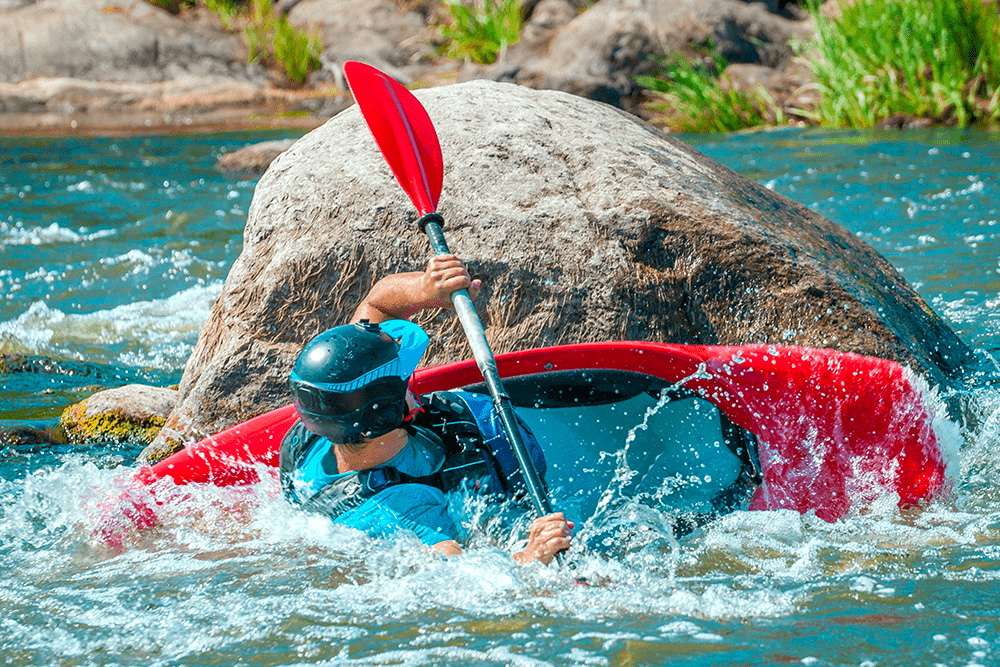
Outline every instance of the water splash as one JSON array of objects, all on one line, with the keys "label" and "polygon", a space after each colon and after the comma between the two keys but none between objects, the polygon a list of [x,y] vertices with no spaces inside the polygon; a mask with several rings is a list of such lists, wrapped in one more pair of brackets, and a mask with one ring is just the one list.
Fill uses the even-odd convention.
[{"label": "water splash", "polygon": [[82,360],[99,363],[111,363],[133,367],[148,367],[170,370],[182,367],[193,348],[200,328],[221,288],[221,281],[189,288],[163,299],[139,301],[83,314],[67,313],[41,301],[34,302],[29,309],[14,319],[0,323],[0,353],[24,354]]}]

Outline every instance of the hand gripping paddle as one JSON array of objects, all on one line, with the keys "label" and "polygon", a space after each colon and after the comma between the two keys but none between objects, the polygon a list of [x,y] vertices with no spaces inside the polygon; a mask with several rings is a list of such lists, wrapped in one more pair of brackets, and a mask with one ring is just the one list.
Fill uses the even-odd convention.
[{"label": "hand gripping paddle", "polygon": [[[436,255],[451,254],[442,231],[443,219],[436,211],[443,180],[443,161],[438,137],[427,112],[418,100],[398,82],[375,68],[358,62],[347,62],[344,66],[344,73],[359,108],[382,154],[399,183],[421,216],[418,222],[419,228],[427,234]],[[476,361],[499,413],[505,434],[513,449],[535,509],[540,517],[553,511],[546,491],[529,455],[516,422],[510,399],[503,387],[494,356],[487,341],[484,330],[467,290],[463,289],[452,293],[451,299],[471,347]]]}]

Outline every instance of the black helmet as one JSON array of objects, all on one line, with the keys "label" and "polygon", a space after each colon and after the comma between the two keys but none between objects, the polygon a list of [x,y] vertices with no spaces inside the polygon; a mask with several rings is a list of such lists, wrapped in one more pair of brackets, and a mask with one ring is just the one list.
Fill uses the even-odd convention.
[{"label": "black helmet", "polygon": [[[306,428],[336,443],[359,444],[365,440],[383,435],[402,425],[408,379],[417,362],[405,369],[400,353],[400,344],[376,324],[363,320],[355,324],[340,326],[326,331],[313,338],[302,350],[291,373],[290,382],[295,407]],[[405,321],[411,327],[417,326]]]}]

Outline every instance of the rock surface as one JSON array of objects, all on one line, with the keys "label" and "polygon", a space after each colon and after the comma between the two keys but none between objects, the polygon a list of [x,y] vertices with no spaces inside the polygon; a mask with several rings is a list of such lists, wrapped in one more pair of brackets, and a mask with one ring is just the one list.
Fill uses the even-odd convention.
[{"label": "rock surface", "polygon": [[296,27],[322,37],[322,69],[309,77],[306,88],[286,88],[275,85],[284,75],[247,63],[247,50],[239,36],[222,29],[219,20],[203,7],[176,16],[144,0],[0,0],[0,125],[9,133],[105,133],[281,127],[314,128],[350,103],[341,68],[347,59],[371,63],[407,85],[430,86],[482,78],[568,92],[611,103],[642,115],[645,97],[633,76],[651,71],[654,57],[669,51],[714,43],[731,62],[756,64],[783,72],[792,54],[786,40],[810,35],[813,23],[775,0],[767,4],[728,0],[601,0],[584,11],[583,0],[547,0],[524,3],[528,19],[518,43],[510,47],[498,63],[488,67],[448,60],[439,55],[439,26],[445,11],[434,2],[397,3],[391,0],[281,0],[274,5]]},{"label": "rock surface", "polygon": [[526,38],[509,49],[497,63],[486,70],[490,78],[543,89],[561,90],[636,111],[643,100],[642,90],[635,82],[635,76],[652,72],[656,59],[669,52],[713,44],[728,62],[757,64],[772,69],[781,67],[795,56],[788,40],[809,38],[813,29],[812,21],[792,20],[771,12],[764,3],[746,3],[739,0],[602,0],[583,13],[572,17],[566,12],[567,0],[543,0],[526,26]]},{"label": "rock surface", "polygon": [[261,68],[248,65],[245,50],[236,36],[202,23],[186,22],[143,0],[44,0],[0,14],[0,80],[9,83],[33,78],[66,76],[95,81],[123,81],[144,82],[159,81],[182,76],[213,76],[248,81],[263,81],[267,76]]},{"label": "rock surface", "polygon": [[101,441],[129,442],[135,444],[149,444],[157,434],[178,402],[178,391],[174,389],[159,388],[136,384],[132,384],[99,392],[81,402],[66,409],[60,419],[60,425],[68,441],[72,443],[83,443]]},{"label": "rock surface", "polygon": [[81,133],[107,131],[129,132],[163,128],[191,130],[224,127],[317,126],[317,119],[288,118],[288,112],[324,110],[339,111],[346,104],[326,104],[329,92],[284,90],[271,85],[268,73],[261,66],[248,64],[246,50],[238,37],[205,21],[183,20],[143,0],[39,0],[21,5],[0,5],[0,123],[7,132],[75,131]]},{"label": "rock surface", "polygon": [[[769,343],[829,347],[898,360],[939,382],[958,372],[970,351],[880,255],[848,231],[812,211],[721,166],[681,142],[616,109],[563,93],[481,81],[417,92],[437,128],[447,169],[440,207],[450,245],[486,283],[477,305],[495,352],[563,343],[625,339],[717,344]],[[234,264],[184,371],[178,405],[145,456],[150,458],[290,401],[287,376],[302,344],[321,330],[344,323],[374,280],[392,272],[423,269],[429,254],[427,243],[414,228],[415,211],[386,166],[356,108],[350,108],[300,140],[273,163],[256,187],[241,255]],[[426,313],[421,320],[433,338],[424,363],[433,364],[470,356],[457,320],[451,313]]]},{"label": "rock surface", "polygon": [[228,174],[239,175],[260,176],[265,172],[271,162],[295,143],[294,139],[279,140],[256,143],[232,152],[224,154],[219,158],[216,164],[216,169]]},{"label": "rock surface", "polygon": [[346,91],[342,73],[342,63],[352,60],[361,60],[378,68],[407,85],[411,85],[430,68],[435,52],[426,40],[433,35],[433,30],[421,40],[421,34],[425,29],[425,17],[388,0],[300,0],[288,12],[289,23],[297,28],[320,35],[324,48],[321,58],[324,68],[313,80],[333,81]]}]

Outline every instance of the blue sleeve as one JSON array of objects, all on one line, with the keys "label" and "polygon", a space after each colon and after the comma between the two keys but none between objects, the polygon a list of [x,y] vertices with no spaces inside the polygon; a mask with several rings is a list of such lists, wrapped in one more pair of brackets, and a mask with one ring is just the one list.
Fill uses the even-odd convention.
[{"label": "blue sleeve", "polygon": [[412,531],[425,544],[432,545],[445,540],[458,540],[458,529],[447,511],[447,501],[440,489],[420,484],[402,484],[385,489],[366,501],[358,508],[351,510],[336,518],[335,522],[359,529],[374,537],[391,537],[400,530]]}]

